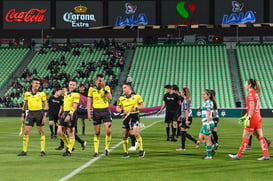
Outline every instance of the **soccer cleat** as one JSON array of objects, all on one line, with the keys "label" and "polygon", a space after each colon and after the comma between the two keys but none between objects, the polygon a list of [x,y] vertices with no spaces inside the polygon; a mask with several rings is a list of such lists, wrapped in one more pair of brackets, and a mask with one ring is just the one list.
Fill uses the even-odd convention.
[{"label": "soccer cleat", "polygon": [[122,158],[129,158],[130,157],[128,153],[124,153],[122,156]]},{"label": "soccer cleat", "polygon": [[181,148],[177,148],[179,149],[176,149],[176,151],[186,151],[186,149]]},{"label": "soccer cleat", "polygon": [[94,153],[93,156],[94,158],[99,157],[99,154],[98,153]]},{"label": "soccer cleat", "polygon": [[71,153],[68,151],[67,151],[62,155],[65,156],[71,156]]},{"label": "soccer cleat", "polygon": [[214,145],[214,149],[217,150],[219,146],[218,143],[215,143]]},{"label": "soccer cleat", "polygon": [[270,157],[268,155],[267,157],[263,156],[259,158],[256,160],[262,161],[266,160],[270,160]]},{"label": "soccer cleat", "polygon": [[64,147],[60,146],[56,148],[54,149],[56,150],[64,150]]},{"label": "soccer cleat", "polygon": [[248,145],[246,148],[246,150],[251,150],[252,149],[251,145]]},{"label": "soccer cleat", "polygon": [[105,150],[104,152],[104,156],[109,156],[110,154],[108,150]]},{"label": "soccer cleat", "polygon": [[21,152],[16,156],[27,156],[27,152],[21,151],[23,152]]},{"label": "soccer cleat", "polygon": [[171,138],[169,137],[167,137],[166,141],[171,141]]},{"label": "soccer cleat", "polygon": [[241,158],[236,154],[229,154],[229,157],[236,160],[240,160]]},{"label": "soccer cleat", "polygon": [[174,136],[171,140],[173,142],[177,142],[177,140]]},{"label": "soccer cleat", "polygon": [[85,149],[87,142],[85,141],[82,143],[81,144],[82,150],[86,150]]},{"label": "soccer cleat", "polygon": [[136,151],[137,148],[134,146],[132,146],[127,150],[132,151]]},{"label": "soccer cleat", "polygon": [[196,144],[196,149],[198,149],[200,145],[200,141],[197,141]]},{"label": "soccer cleat", "polygon": [[40,156],[42,157],[46,155],[47,154],[43,151],[41,151]]},{"label": "soccer cleat", "polygon": [[50,138],[53,139],[54,139],[54,134],[51,134]]},{"label": "soccer cleat", "polygon": [[207,155],[201,159],[207,160],[212,159],[212,156],[207,156]]},{"label": "soccer cleat", "polygon": [[141,151],[139,151],[139,158],[144,158],[145,154],[145,151],[143,150]]}]

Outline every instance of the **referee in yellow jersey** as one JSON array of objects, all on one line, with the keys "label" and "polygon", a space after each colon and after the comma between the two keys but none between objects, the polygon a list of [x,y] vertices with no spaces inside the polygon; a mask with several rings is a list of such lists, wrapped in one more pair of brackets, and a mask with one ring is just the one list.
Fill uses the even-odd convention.
[{"label": "referee in yellow jersey", "polygon": [[[45,141],[44,128],[44,124],[46,120],[47,110],[48,110],[48,106],[45,93],[43,91],[39,92],[40,82],[41,81],[37,78],[32,79],[32,80],[30,91],[26,91],[24,95],[24,103],[22,109],[22,116],[21,120],[25,125],[25,129],[23,139],[23,151],[18,154],[18,156],[25,156],[27,155],[27,151],[29,139],[29,134],[31,129],[34,125],[35,121],[38,128],[39,135],[40,133],[41,151],[40,156],[45,156]],[[25,112],[28,108],[29,112],[25,119]],[[43,107],[44,105],[44,109],[43,111]]]},{"label": "referee in yellow jersey", "polygon": [[90,109],[93,108],[93,122],[95,134],[94,135],[94,153],[93,157],[98,157],[99,155],[98,151],[99,147],[100,127],[101,124],[103,121],[106,132],[105,143],[105,149],[104,154],[105,156],[109,156],[109,147],[111,140],[111,129],[112,121],[111,114],[109,108],[109,103],[112,99],[111,91],[109,86],[105,86],[104,79],[104,75],[102,74],[97,74],[95,77],[95,85],[94,87],[90,87],[88,93],[87,108],[88,120],[91,121],[91,116]]},{"label": "referee in yellow jersey", "polygon": [[[68,88],[68,92],[65,92],[64,95],[63,112],[61,116],[57,132],[63,142],[64,142],[68,149],[66,151],[63,155],[64,156],[71,156],[71,153],[74,146],[75,140],[75,135],[74,133],[75,129],[75,125],[77,118],[76,112],[80,99],[80,95],[76,90],[76,80],[72,78],[69,82]],[[69,137],[69,140],[67,137],[65,133],[66,132],[66,130]]]},{"label": "referee in yellow jersey", "polygon": [[135,94],[130,84],[125,83],[122,88],[123,90],[124,95],[122,96],[118,99],[118,105],[117,103],[116,111],[120,113],[124,113],[125,115],[123,119],[123,126],[122,124],[123,132],[123,143],[124,153],[122,157],[123,158],[127,158],[129,157],[128,150],[128,139],[129,133],[135,135],[137,141],[139,146],[139,158],[143,158],[145,156],[145,152],[143,148],[142,138],[139,133],[139,126],[140,122],[139,115],[139,110],[143,109],[144,105],[143,100],[141,96],[137,94]]}]

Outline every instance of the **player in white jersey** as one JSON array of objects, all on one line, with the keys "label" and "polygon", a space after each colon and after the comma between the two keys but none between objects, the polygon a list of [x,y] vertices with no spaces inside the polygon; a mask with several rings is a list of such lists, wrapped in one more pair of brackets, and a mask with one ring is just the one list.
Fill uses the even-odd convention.
[{"label": "player in white jersey", "polygon": [[203,91],[202,96],[203,100],[205,101],[202,105],[202,127],[200,131],[199,138],[206,148],[207,154],[203,159],[212,159],[212,146],[211,137],[212,131],[214,127],[214,123],[212,118],[212,114],[214,107],[213,103],[214,99],[210,90],[207,89]]}]

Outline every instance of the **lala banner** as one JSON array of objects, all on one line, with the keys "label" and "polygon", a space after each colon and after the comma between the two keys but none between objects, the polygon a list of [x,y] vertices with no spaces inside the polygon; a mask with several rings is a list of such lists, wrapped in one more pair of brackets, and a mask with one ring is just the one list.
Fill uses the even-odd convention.
[{"label": "lala banner", "polygon": [[[160,110],[161,106],[156,106],[154,107],[148,107],[140,110],[140,116],[146,116],[150,115],[155,114]],[[125,114],[121,113],[118,113],[116,110],[116,106],[111,105],[110,104],[109,109],[111,112],[112,118],[120,118]],[[80,102],[78,106],[78,109],[83,109],[81,110],[85,109],[86,111],[87,107],[87,97],[82,95],[80,97]]]}]

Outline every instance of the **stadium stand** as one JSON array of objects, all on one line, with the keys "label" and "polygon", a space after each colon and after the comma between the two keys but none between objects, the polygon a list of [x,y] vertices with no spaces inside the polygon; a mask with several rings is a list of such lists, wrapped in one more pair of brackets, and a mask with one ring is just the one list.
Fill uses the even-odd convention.
[{"label": "stadium stand", "polygon": [[[273,75],[272,71],[273,63],[273,44],[238,44],[236,48],[239,66],[240,71],[243,83],[250,78],[256,78],[260,81],[262,90],[262,94],[260,96],[260,108],[272,108],[273,104],[273,97],[272,95],[273,89],[272,85],[273,81]],[[247,95],[246,91],[245,90],[245,95]]]},{"label": "stadium stand", "polygon": [[[77,87],[81,83],[88,85],[97,73],[105,73],[106,71],[102,62],[102,66],[95,66],[99,59],[103,62],[104,59],[108,65],[113,55],[111,52],[107,54],[107,50],[101,49],[97,49],[90,53],[90,47],[84,47],[80,48],[72,48],[71,51],[53,51],[50,49],[44,49],[36,54],[28,65],[25,71],[30,72],[32,78],[33,77],[37,76],[43,79],[51,79],[52,75],[52,81],[47,80],[50,85],[47,87],[41,86],[45,92],[51,96],[52,90],[57,84],[61,86],[65,85],[66,81],[66,75],[72,78],[76,78],[77,82]],[[13,105],[21,104],[23,101],[23,96],[22,92],[30,86],[30,82],[28,81],[28,77],[22,77],[16,79],[14,85],[4,94],[10,101],[12,105],[8,105],[9,108]],[[119,62],[122,62],[123,58],[119,53],[115,54],[114,66],[108,68],[113,70],[113,75],[105,75],[105,82],[111,85],[111,88],[115,88],[118,76],[123,68],[122,66],[119,66]],[[86,76],[84,73],[87,68],[89,63],[94,64],[94,70],[89,72]],[[55,72],[54,71],[55,63],[52,68],[48,67],[52,60],[57,61],[59,65]],[[18,85],[16,84],[20,84],[19,88],[23,86],[23,90],[18,92]],[[73,55],[78,49],[80,53],[79,55]],[[65,64],[63,66],[61,59],[63,55]],[[80,66],[83,61],[85,62],[85,66]],[[35,68],[37,72],[36,74],[32,73]],[[61,75],[65,75],[64,77]]]},{"label": "stadium stand", "polygon": [[169,84],[176,84],[181,87],[179,88],[186,87],[190,88],[192,96],[192,105],[195,109],[201,107],[202,99],[202,91],[205,89],[214,89],[216,92],[216,100],[218,103],[218,107],[223,108],[235,108],[235,103],[233,98],[232,85],[229,70],[227,53],[224,45],[156,45],[154,46],[137,46],[130,72],[133,79],[133,85],[137,93],[141,94],[147,107],[160,105],[163,103],[164,85]]},{"label": "stadium stand", "polygon": [[30,49],[19,47],[11,47],[5,48],[1,47],[0,50],[0,60],[1,58],[0,65],[0,78],[1,76],[0,83],[0,89],[12,75],[14,72],[18,67],[30,50]]}]

